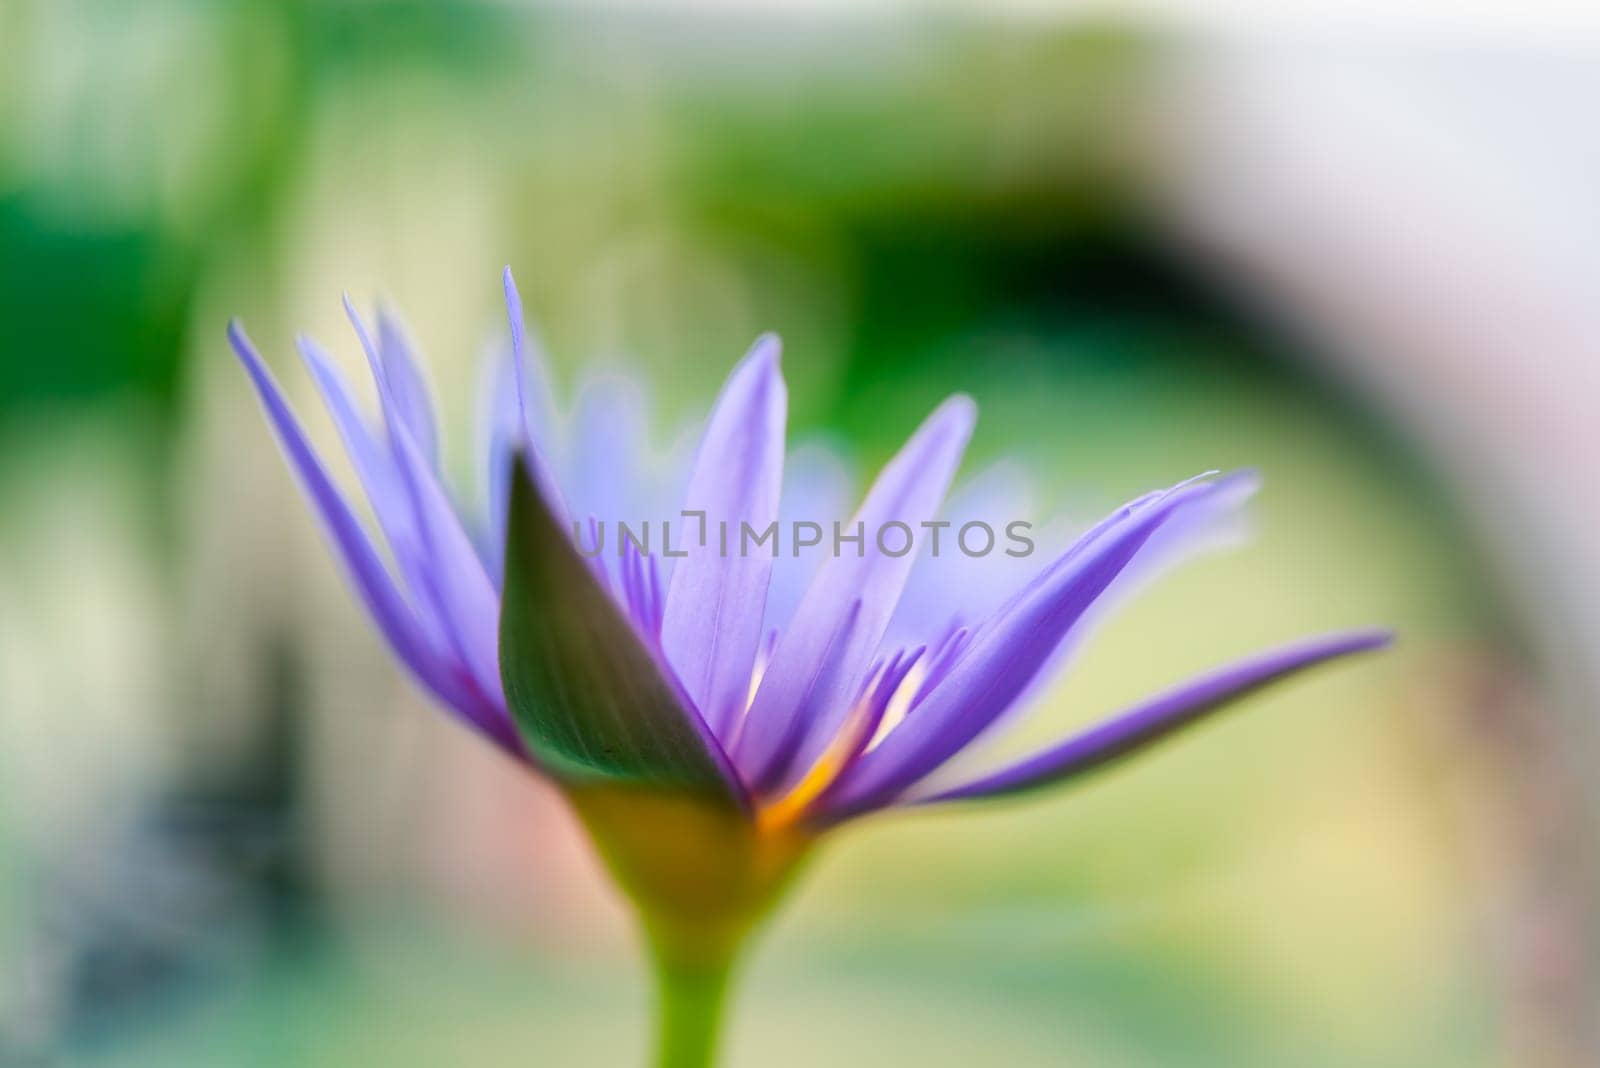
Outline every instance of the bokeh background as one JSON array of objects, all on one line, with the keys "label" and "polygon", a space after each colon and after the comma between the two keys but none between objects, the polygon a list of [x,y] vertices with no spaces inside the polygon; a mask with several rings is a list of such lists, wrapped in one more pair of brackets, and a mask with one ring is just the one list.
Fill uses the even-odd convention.
[{"label": "bokeh background", "polygon": [[1387,622],[1404,636],[1395,651],[1292,684],[1134,764],[1028,804],[883,819],[844,833],[816,866],[752,962],[729,1039],[731,1065],[1589,1065],[1596,1061],[1595,708],[1600,647],[1600,228],[1599,37],[1579,14],[1488,4],[1400,14],[1330,6],[1322,15],[1163,7],[729,5],[157,0],[0,0],[0,1064],[97,1066],[620,1065],[642,1058],[649,1002],[624,916],[557,798],[413,696],[348,597],[222,339],[228,317],[241,315],[330,444],[290,344],[305,329],[353,361],[338,295],[392,299],[427,352],[447,418],[449,463],[468,485],[477,360],[500,330],[499,268],[511,263],[567,392],[592,367],[625,364],[647,376],[663,448],[760,330],[783,334],[796,437],[824,437],[869,472],[945,393],[969,391],[983,412],[967,472],[1009,455],[1027,472],[1041,513],[1085,520],[1139,492],[1206,468],[1258,465],[1267,477],[1249,545],[1190,564],[1112,617],[1021,736],[1036,740],[1229,656],[1318,629]]}]

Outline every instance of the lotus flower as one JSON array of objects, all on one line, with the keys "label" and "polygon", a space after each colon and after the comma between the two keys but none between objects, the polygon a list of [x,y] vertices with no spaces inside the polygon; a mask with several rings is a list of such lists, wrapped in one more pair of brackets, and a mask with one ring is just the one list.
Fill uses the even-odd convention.
[{"label": "lotus flower", "polygon": [[[742,943],[819,838],[845,822],[890,809],[979,801],[1062,783],[1139,750],[1241,697],[1319,663],[1386,644],[1387,633],[1369,630],[1308,639],[1233,664],[1159,694],[1015,763],[953,776],[956,758],[995,733],[1050,677],[1112,594],[1238,506],[1255,486],[1250,474],[1206,475],[1135,498],[1043,561],[1022,561],[1012,585],[961,576],[962,555],[925,569],[928,545],[976,418],[973,401],[957,395],[936,408],[879,475],[831,552],[727,551],[725,530],[764,532],[781,517],[787,403],[776,338],[762,337],[731,373],[707,419],[677,511],[679,545],[650,553],[633,537],[602,553],[604,520],[636,519],[661,503],[643,494],[628,445],[639,403],[626,389],[603,389],[589,399],[587,449],[559,447],[510,270],[503,277],[511,331],[510,363],[493,375],[483,418],[485,507],[463,510],[441,476],[439,432],[424,376],[398,325],[381,313],[375,334],[345,301],[378,388],[382,424],[368,422],[331,360],[308,339],[299,345],[358,475],[388,552],[382,552],[322,464],[274,379],[236,322],[228,331],[278,439],[374,624],[420,685],[488,742],[560,787],[638,912],[658,969],[661,1017],[657,1064],[685,1068],[711,1063],[727,975]],[[914,536],[916,551],[852,532],[892,528]],[[929,582],[908,592],[914,569]]]}]

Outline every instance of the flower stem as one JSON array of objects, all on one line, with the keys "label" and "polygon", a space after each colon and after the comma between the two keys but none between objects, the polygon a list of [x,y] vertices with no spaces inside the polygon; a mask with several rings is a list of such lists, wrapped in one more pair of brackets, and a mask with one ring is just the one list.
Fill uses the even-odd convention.
[{"label": "flower stem", "polygon": [[732,958],[690,960],[657,942],[653,948],[657,993],[657,1027],[656,1068],[710,1068],[714,1065],[729,985]]},{"label": "flower stem", "polygon": [[744,810],[699,797],[611,785],[569,786],[567,793],[617,884],[634,906],[655,969],[658,1003],[657,1068],[709,1068],[714,1064],[730,973],[742,950],[812,850],[814,834],[802,826],[761,827]]}]

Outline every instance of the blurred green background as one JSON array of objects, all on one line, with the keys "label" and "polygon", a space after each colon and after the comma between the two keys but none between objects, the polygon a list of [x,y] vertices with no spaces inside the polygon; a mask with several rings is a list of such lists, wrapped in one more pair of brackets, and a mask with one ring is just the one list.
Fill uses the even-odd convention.
[{"label": "blurred green background", "polygon": [[630,1064],[648,1034],[647,998],[622,914],[555,798],[412,696],[343,590],[222,339],[228,317],[242,315],[300,401],[310,400],[289,344],[302,328],[353,360],[337,297],[392,298],[429,355],[465,486],[478,358],[497,333],[498,270],[510,262],[565,387],[588,366],[626,361],[652,381],[658,428],[689,420],[757,332],[783,334],[797,436],[829,435],[870,471],[944,394],[971,392],[982,414],[967,472],[1010,454],[1036,476],[1042,512],[1085,520],[1144,489],[1211,467],[1260,466],[1266,477],[1250,545],[1186,566],[1112,619],[1017,740],[1034,741],[1230,656],[1319,629],[1384,622],[1404,635],[1395,652],[1292,685],[1136,764],[1028,804],[877,819],[831,846],[754,960],[729,1039],[731,1065],[1464,1065],[1568,1063],[1594,917],[1551,856],[1571,856],[1573,811],[1549,769],[1562,740],[1546,719],[1495,569],[1409,435],[1366,409],[1315,340],[1285,332],[1151,211],[1139,131],[1170,44],[1114,23],[869,17],[424,3],[7,0],[0,4],[0,1042],[0,1063],[145,1066]]}]

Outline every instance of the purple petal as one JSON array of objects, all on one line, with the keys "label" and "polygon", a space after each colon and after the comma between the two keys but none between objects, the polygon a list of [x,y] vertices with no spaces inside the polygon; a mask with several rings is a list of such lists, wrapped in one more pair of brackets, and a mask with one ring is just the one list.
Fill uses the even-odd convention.
[{"label": "purple petal", "polygon": [[[364,606],[397,656],[439,698],[477,723],[484,710],[481,701],[475,698],[428,647],[411,609],[391,579],[361,525],[325,471],[274,380],[237,322],[232,322],[228,330],[229,339],[253,383],[282,448],[310,498]],[[519,740],[502,736],[495,739],[515,753],[522,751]]]},{"label": "purple petal", "polygon": [[619,570],[616,593],[620,604],[648,646],[656,650],[660,649],[663,623],[663,602],[657,555],[653,554],[646,555],[630,540],[624,544]]},{"label": "purple petal", "polygon": [[843,770],[853,765],[877,734],[893,700],[913,668],[927,651],[927,646],[918,646],[913,649],[898,651],[877,671],[870,676],[862,697],[858,721],[853,725],[851,737],[847,738],[839,753],[839,768]]},{"label": "purple petal", "polygon": [[611,373],[589,376],[579,387],[572,411],[568,443],[561,467],[572,513],[594,516],[614,532],[620,520],[636,527],[641,520],[665,518],[640,510],[646,478],[641,464],[649,452],[647,398],[637,379],[622,374]]},{"label": "purple petal", "polygon": [[478,402],[478,465],[483,480],[481,492],[484,501],[486,529],[483,536],[485,565],[497,587],[503,582],[505,540],[514,453],[521,438],[521,417],[513,364],[508,352],[492,356],[485,369]]},{"label": "purple petal", "polygon": [[[777,517],[784,453],[787,393],[779,368],[780,343],[774,335],[761,337],[730,375],[711,413],[692,472],[683,510],[703,512],[706,538],[684,537],[686,556],[676,561],[668,588],[662,630],[663,650],[690,697],[719,738],[727,738],[745,707],[762,627],[772,557],[760,549],[745,553],[737,549],[742,523],[763,532]],[[719,533],[725,527],[734,548],[724,554]]]},{"label": "purple petal", "polygon": [[[412,502],[429,565],[429,577],[455,650],[490,705],[504,707],[498,659],[499,596],[449,497],[408,430],[396,417],[389,425],[396,460]],[[386,412],[393,397],[385,390],[383,396]]]},{"label": "purple petal", "polygon": [[512,343],[513,366],[526,456],[530,471],[544,502],[563,529],[569,529],[569,511],[549,461],[550,450],[546,419],[551,411],[548,388],[538,347],[529,343],[522,304],[509,265],[503,272],[503,284]]},{"label": "purple petal", "polygon": [[606,574],[606,583],[614,588],[621,577],[618,555],[624,543],[620,526],[625,522],[633,535],[641,539],[659,537],[662,516],[643,510],[647,477],[642,463],[648,451],[647,399],[637,380],[618,374],[604,374],[591,377],[580,386],[567,435],[568,440],[557,465],[572,516],[583,516],[603,526],[613,549],[590,559],[590,564]]},{"label": "purple petal", "polygon": [[299,345],[302,357],[317,386],[347,450],[414,602],[420,606],[415,618],[435,653],[448,647],[443,623],[434,617],[437,609],[409,493],[388,449],[377,439],[357,408],[347,383],[329,358],[313,341],[302,337]]},{"label": "purple petal", "polygon": [[427,566],[426,586],[442,620],[444,632],[487,705],[499,709],[505,708],[498,659],[499,595],[434,469],[411,433],[387,372],[359,314],[346,297],[345,308],[367,352],[378,390],[394,461],[409,496]]},{"label": "purple petal", "polygon": [[401,326],[391,313],[380,305],[378,313],[379,351],[388,385],[395,402],[396,412],[432,469],[439,470],[440,450],[438,429],[430,390],[422,370],[414,358],[412,348]]},{"label": "purple petal", "polygon": [[[1025,472],[1011,461],[1000,461],[963,480],[953,491],[939,515],[946,524],[938,532],[937,545],[931,536],[920,550],[888,632],[889,640],[905,645],[930,639],[953,623],[968,624],[990,616],[1008,594],[1040,570],[1042,555],[1009,556],[1008,523],[1028,520],[1033,512],[1033,489]],[[994,533],[994,550],[980,556],[966,556],[959,541],[964,525],[975,522],[986,523]],[[972,545],[982,545],[984,535],[974,531]]]},{"label": "purple petal", "polygon": [[1194,484],[1181,484],[1159,496],[1140,498],[1097,526],[1016,596],[974,634],[949,673],[912,708],[904,721],[841,777],[827,799],[830,812],[847,815],[884,805],[949,759],[995,722],[1025,691],[1069,633],[1154,534],[1178,510],[1217,492],[1222,483]]},{"label": "purple petal", "polygon": [[[1023,709],[1045,688],[1051,684],[1095,627],[1155,580],[1186,561],[1209,550],[1229,543],[1243,525],[1240,517],[1242,506],[1261,488],[1258,473],[1245,468],[1216,481],[1211,492],[1179,509],[1152,534],[1137,556],[1094,603],[1035,676],[1033,682],[1013,704],[1014,709]],[[1000,718],[990,730],[999,729],[1005,717]]]},{"label": "purple petal", "polygon": [[[786,720],[787,732],[774,743],[774,766],[789,767],[806,736],[806,727],[824,708],[823,702],[834,699],[842,687],[842,674],[847,665],[846,656],[859,621],[861,602],[857,599],[834,622],[834,627],[822,656],[816,661],[814,672],[796,693],[793,714]],[[773,791],[773,797],[785,795],[795,783],[785,783],[780,790]],[[847,702],[849,709],[854,709],[855,701]]]},{"label": "purple petal", "polygon": [[1151,744],[1225,706],[1271,684],[1328,660],[1386,646],[1393,640],[1389,631],[1367,630],[1315,638],[1263,654],[1190,681],[1146,701],[1029,758],[994,773],[912,802],[919,804],[997,796],[1042,787],[1090,771]]},{"label": "purple petal", "polygon": [[408,529],[412,526],[410,508],[400,476],[387,449],[361,414],[348,383],[324,350],[309,338],[297,339],[301,356],[318,389],[386,535],[396,528]]},{"label": "purple petal", "polygon": [[[825,527],[838,517],[846,515],[857,493],[853,478],[838,449],[819,440],[788,449],[784,462],[784,478],[779,505],[780,532],[793,532],[795,522],[815,523]],[[830,548],[825,537],[822,543],[796,550],[792,545],[781,552],[783,559],[774,565],[768,588],[764,632],[769,634],[786,626],[810,583],[829,554]]]},{"label": "purple petal", "polygon": [[[933,412],[877,479],[846,533],[863,524],[867,543],[860,557],[848,547],[826,560],[781,637],[747,716],[739,742],[737,761],[759,792],[785,792],[821,757],[850,713],[851,699],[877,650],[916,556],[914,551],[895,558],[879,552],[874,534],[888,522],[902,522],[920,536],[923,522],[934,517],[960,461],[975,420],[975,407],[970,398],[956,395]],[[859,618],[842,649],[829,653],[841,614],[855,600],[860,600]],[[830,671],[827,692],[809,694],[825,657],[838,656],[838,670]],[[801,726],[801,741],[790,753],[785,741],[793,736],[791,722],[804,704],[815,710]]]}]

